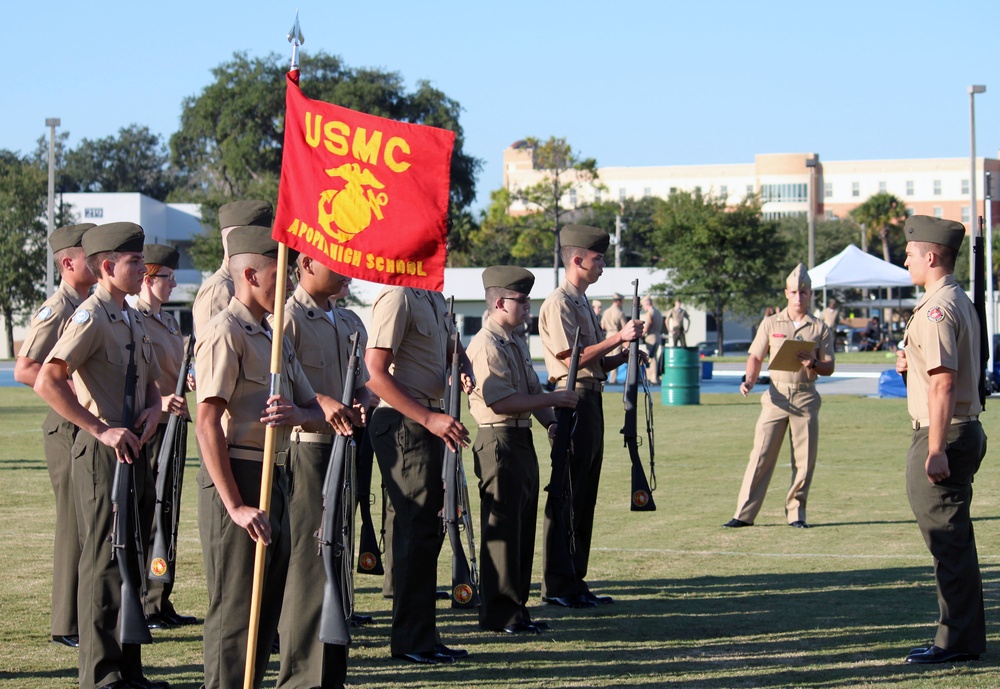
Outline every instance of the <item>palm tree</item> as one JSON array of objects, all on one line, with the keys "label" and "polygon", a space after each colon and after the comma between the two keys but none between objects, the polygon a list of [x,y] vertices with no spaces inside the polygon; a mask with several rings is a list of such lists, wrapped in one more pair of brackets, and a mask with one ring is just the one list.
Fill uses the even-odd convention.
[{"label": "palm tree", "polygon": [[891,262],[889,242],[890,231],[901,229],[906,217],[905,204],[895,196],[886,192],[879,192],[850,212],[852,217],[858,224],[864,224],[866,231],[874,233],[876,229],[882,241],[883,259],[887,262]]}]

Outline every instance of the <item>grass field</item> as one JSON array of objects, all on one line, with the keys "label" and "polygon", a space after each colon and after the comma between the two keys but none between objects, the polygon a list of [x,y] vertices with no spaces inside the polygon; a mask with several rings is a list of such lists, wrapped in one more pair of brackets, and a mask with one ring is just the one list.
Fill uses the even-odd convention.
[{"label": "grass field", "polygon": [[[620,446],[621,400],[610,393],[605,400],[608,439],[589,578],[594,591],[615,596],[616,604],[587,611],[567,611],[539,605],[533,615],[552,624],[552,632],[533,638],[512,638],[478,631],[475,614],[438,606],[438,623],[444,642],[469,649],[473,656],[454,665],[424,669],[389,658],[390,603],[380,596],[381,578],[357,576],[357,610],[376,616],[374,625],[356,631],[348,680],[353,686],[550,687],[1000,687],[998,587],[1000,583],[1000,492],[997,466],[988,456],[978,477],[974,508],[985,585],[988,625],[994,650],[979,662],[939,667],[908,667],[901,662],[909,648],[932,639],[937,610],[931,564],[907,505],[902,468],[909,435],[905,402],[830,395],[823,402],[819,459],[809,503],[810,531],[786,527],[782,507],[788,476],[786,447],[755,528],[726,531],[719,526],[731,517],[760,403],[733,395],[703,395],[701,406],[663,407],[656,398],[657,512],[629,513],[628,459]],[[39,429],[45,409],[28,389],[0,389],[0,686],[26,689],[75,687],[76,652],[48,643],[53,512]],[[196,525],[195,478],[198,459],[193,445],[189,448],[175,601],[179,611],[203,617],[207,604]],[[196,689],[201,683],[200,626],[154,632],[155,642],[143,650],[148,675],[183,689]],[[988,436],[1000,439],[1000,417],[992,403],[984,420]],[[438,581],[450,581],[448,548],[445,544]],[[540,552],[535,562],[536,582],[540,574]],[[471,452],[464,457],[471,477]]]}]

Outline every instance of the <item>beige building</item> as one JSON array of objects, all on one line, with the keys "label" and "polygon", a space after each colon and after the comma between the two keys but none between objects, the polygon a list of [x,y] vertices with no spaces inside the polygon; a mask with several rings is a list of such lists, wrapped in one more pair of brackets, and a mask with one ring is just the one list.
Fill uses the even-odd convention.
[{"label": "beige building", "polygon": [[[951,158],[854,161],[821,161],[817,153],[790,154],[758,154],[752,163],[675,166],[627,167],[601,167],[597,184],[581,183],[562,200],[567,209],[597,201],[621,201],[651,196],[666,198],[676,191],[699,192],[725,199],[728,204],[738,203],[749,194],[760,195],[764,217],[769,219],[808,214],[811,190],[816,217],[842,218],[874,194],[886,191],[904,201],[908,213],[947,217],[970,224],[970,161],[968,157]],[[542,179],[544,173],[534,169],[531,148],[520,140],[504,151],[504,187],[513,191],[531,186]],[[976,158],[977,216],[984,213],[984,171],[993,173],[995,190],[999,188],[1000,159]],[[1000,212],[1000,193],[994,193],[992,212],[995,220]],[[523,203],[517,202],[511,206],[511,213],[523,213],[529,210]],[[568,170],[563,176],[568,183],[575,173]]]}]

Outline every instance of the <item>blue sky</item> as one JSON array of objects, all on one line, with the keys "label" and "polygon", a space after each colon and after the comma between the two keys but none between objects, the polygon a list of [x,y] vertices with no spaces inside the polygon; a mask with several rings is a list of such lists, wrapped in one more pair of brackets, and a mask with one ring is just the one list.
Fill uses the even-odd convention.
[{"label": "blue sky", "polygon": [[119,2],[50,0],[38,5],[10,0],[0,8],[0,48],[4,106],[0,111],[0,149],[32,151],[48,117],[59,117],[72,142],[111,135],[134,121],[167,137],[178,129],[181,102],[212,81],[210,70],[237,52],[291,54],[285,37],[298,8],[307,50],[338,54],[350,65],[379,67],[399,72],[410,86],[425,78],[462,104],[467,151],[483,160],[476,209],[502,184],[502,150],[524,136],[564,136],[580,154],[607,166],[752,162],[755,153],[818,152],[826,160],[969,156],[969,84],[987,84],[987,93],[976,96],[977,155],[996,158],[1000,147],[1000,82],[994,50],[1000,3],[983,0],[943,2],[884,0],[811,2],[633,2],[464,1],[353,3],[330,0]]}]

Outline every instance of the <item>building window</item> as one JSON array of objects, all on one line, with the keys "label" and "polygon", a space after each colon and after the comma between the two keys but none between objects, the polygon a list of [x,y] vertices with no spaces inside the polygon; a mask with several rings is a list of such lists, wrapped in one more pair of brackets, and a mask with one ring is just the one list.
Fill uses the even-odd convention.
[{"label": "building window", "polygon": [[933,216],[936,218],[943,218],[943,211],[942,207],[937,207],[937,206],[933,208]]},{"label": "building window", "polygon": [[723,200],[727,200],[728,198],[728,186],[726,185],[721,185],[720,188],[720,196]]},{"label": "building window", "polygon": [[933,195],[940,196],[942,192],[941,180],[933,180]]},{"label": "building window", "polygon": [[914,215],[916,211],[912,208],[907,208],[906,207],[905,212],[906,217],[910,217]]},{"label": "building window", "polygon": [[643,198],[647,198],[652,195],[651,194],[651,187],[645,187],[643,193]]},{"label": "building window", "polygon": [[602,189],[599,188],[595,189],[595,194],[594,198],[596,203],[600,203],[602,200],[602,195],[601,190]]},{"label": "building window", "polygon": [[807,211],[771,211],[762,213],[762,218],[767,221],[774,220],[779,220],[783,218],[803,217],[803,218],[807,216]]},{"label": "building window", "polygon": [[914,184],[913,180],[906,180],[906,196],[914,196]]},{"label": "building window", "polygon": [[808,202],[808,184],[772,184],[770,185],[762,185],[761,190],[761,199],[762,203],[773,202]]},{"label": "building window", "polygon": [[677,193],[677,187],[670,187],[669,190],[669,195],[671,196]]},{"label": "building window", "polygon": [[852,182],[852,197],[860,197],[860,186],[859,182]]},{"label": "building window", "polygon": [[747,185],[746,188],[746,196],[752,196],[754,193],[754,186],[752,185]]},{"label": "building window", "polygon": [[574,209],[577,205],[577,190],[574,188],[570,190],[570,204]]},{"label": "building window", "polygon": [[624,188],[619,188],[619,201],[623,203],[626,199],[626,192]]},{"label": "building window", "polygon": [[835,214],[832,210],[826,210],[825,213],[825,219],[831,221],[836,220],[837,216]]},{"label": "building window", "polygon": [[833,198],[833,182],[824,182],[824,198]]},{"label": "building window", "polygon": [[963,179],[961,183],[961,195],[967,195],[970,193],[969,184],[969,179]]},{"label": "building window", "polygon": [[886,193],[887,191],[887,183],[884,181],[880,181],[878,185],[879,194],[880,193]]},{"label": "building window", "polygon": [[961,210],[961,222],[968,225],[971,221],[970,206],[963,206]]}]

